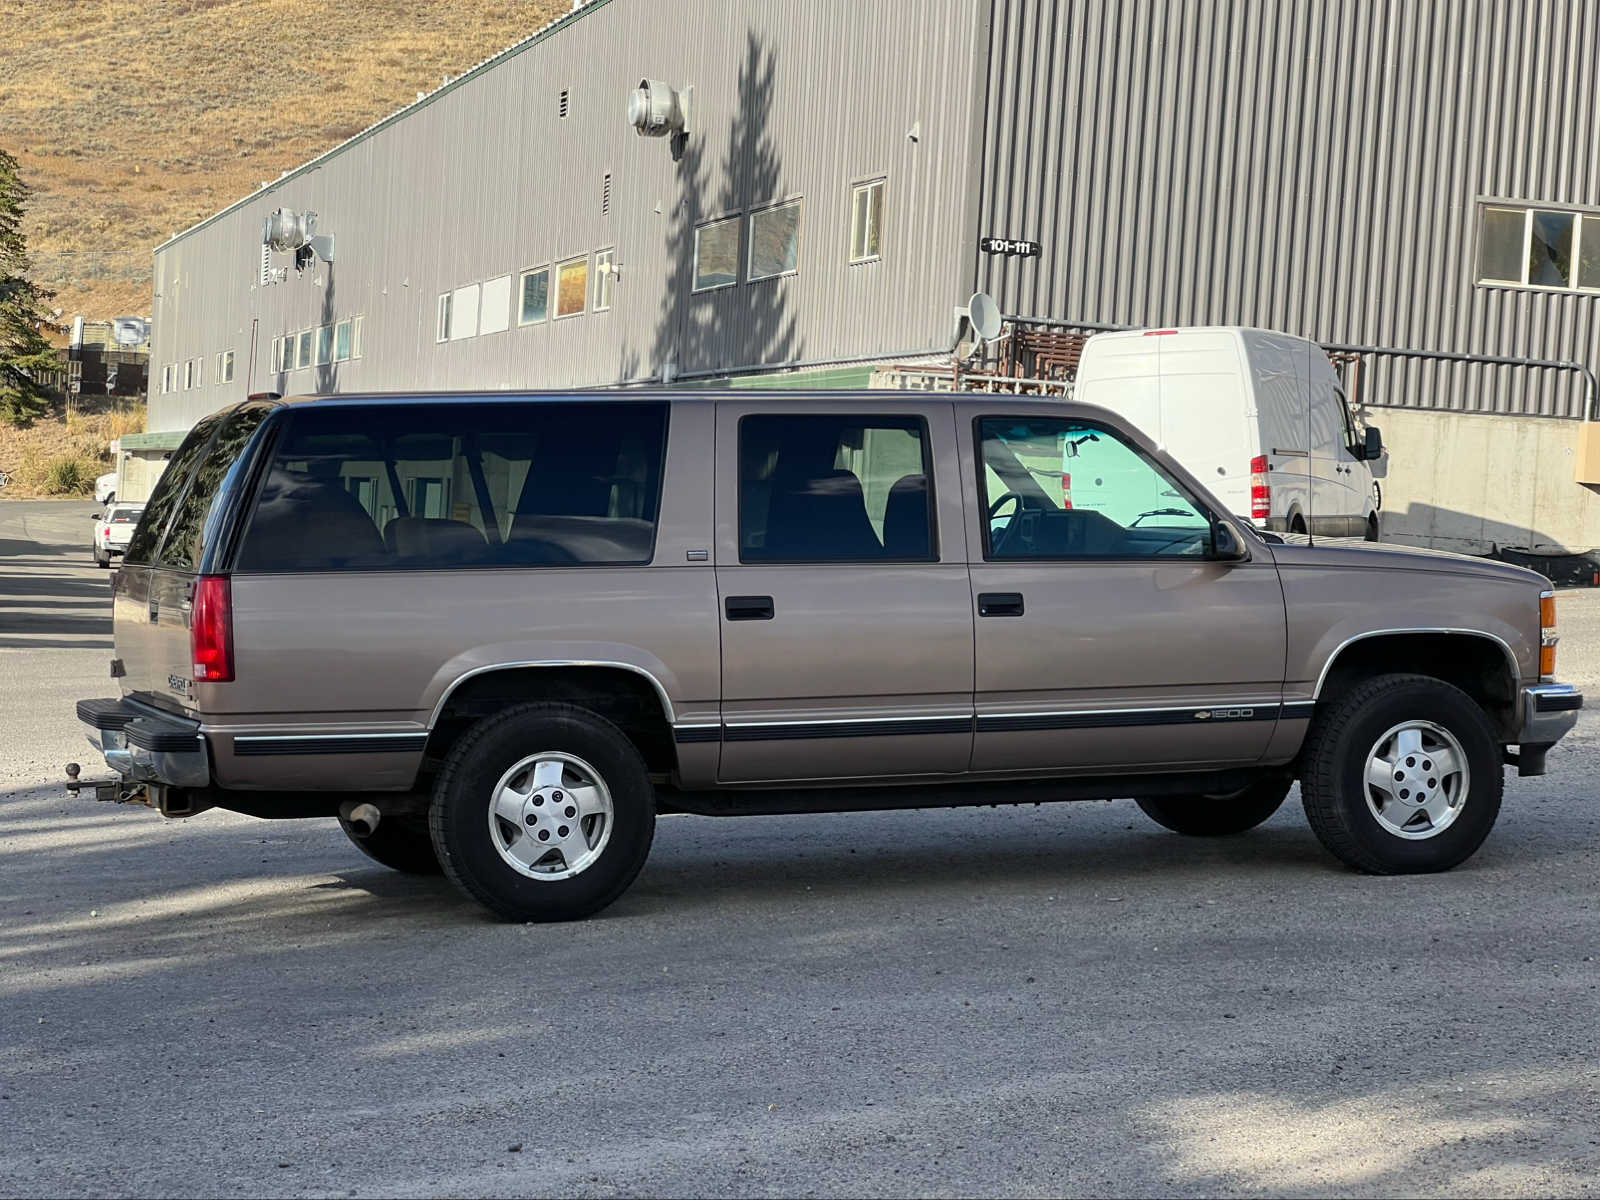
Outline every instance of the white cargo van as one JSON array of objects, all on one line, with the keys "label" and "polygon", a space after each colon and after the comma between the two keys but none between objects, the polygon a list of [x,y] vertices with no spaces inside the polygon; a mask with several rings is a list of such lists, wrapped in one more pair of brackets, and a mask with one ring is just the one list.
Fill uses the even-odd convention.
[{"label": "white cargo van", "polygon": [[[1331,363],[1316,343],[1280,333],[1236,326],[1104,332],[1087,340],[1078,369],[1074,399],[1114,411],[1133,421],[1226,503],[1233,513],[1267,530],[1377,539],[1379,495],[1373,481],[1384,456],[1377,429],[1357,430]],[[1116,484],[1074,472],[1065,458],[1074,507],[1095,507],[1100,492]]]}]

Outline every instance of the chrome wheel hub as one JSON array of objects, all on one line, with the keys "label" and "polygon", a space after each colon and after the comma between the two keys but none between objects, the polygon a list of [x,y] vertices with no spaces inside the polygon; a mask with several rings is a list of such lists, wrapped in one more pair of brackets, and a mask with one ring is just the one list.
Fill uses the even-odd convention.
[{"label": "chrome wheel hub", "polygon": [[1410,721],[1392,727],[1375,742],[1367,757],[1363,788],[1368,809],[1386,831],[1403,839],[1422,840],[1438,835],[1458,818],[1468,796],[1470,777],[1466,754],[1456,737],[1443,727],[1428,721]]},{"label": "chrome wheel hub", "polygon": [[504,862],[522,875],[544,881],[559,881],[579,874],[597,860],[609,841],[614,823],[613,801],[600,774],[584,760],[566,753],[550,751],[525,757],[503,774],[491,795],[488,817],[491,840]]}]

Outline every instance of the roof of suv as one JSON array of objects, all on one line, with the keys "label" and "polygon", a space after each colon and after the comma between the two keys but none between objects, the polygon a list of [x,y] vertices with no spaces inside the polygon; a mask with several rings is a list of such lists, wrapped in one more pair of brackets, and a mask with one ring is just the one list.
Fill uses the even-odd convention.
[{"label": "roof of suv", "polygon": [[441,401],[482,403],[591,400],[599,402],[658,401],[681,402],[725,401],[750,403],[768,399],[786,404],[802,405],[842,401],[887,403],[927,401],[948,402],[988,402],[999,406],[1040,405],[1078,415],[1111,415],[1105,409],[1050,396],[1030,396],[1005,393],[928,391],[893,389],[797,389],[771,390],[707,388],[697,389],[630,388],[626,389],[553,389],[510,391],[464,391],[390,392],[286,396],[269,401],[279,405],[350,406],[435,403]]}]

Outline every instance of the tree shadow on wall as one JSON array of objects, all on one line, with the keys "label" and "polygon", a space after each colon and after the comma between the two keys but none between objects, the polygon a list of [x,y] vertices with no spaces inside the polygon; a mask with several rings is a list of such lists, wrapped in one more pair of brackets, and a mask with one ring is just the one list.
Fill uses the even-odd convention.
[{"label": "tree shadow on wall", "polygon": [[[676,156],[680,191],[665,234],[669,264],[664,305],[645,364],[636,348],[624,348],[618,378],[628,381],[642,373],[659,378],[665,364],[674,364],[678,377],[790,362],[800,357],[803,349],[786,299],[792,281],[781,277],[748,282],[749,233],[748,209],[783,198],[781,160],[770,131],[776,65],[775,54],[750,32],[739,74],[727,148],[712,177],[706,158],[704,133],[693,129]],[[734,283],[696,293],[696,234],[703,222],[740,215]]]}]

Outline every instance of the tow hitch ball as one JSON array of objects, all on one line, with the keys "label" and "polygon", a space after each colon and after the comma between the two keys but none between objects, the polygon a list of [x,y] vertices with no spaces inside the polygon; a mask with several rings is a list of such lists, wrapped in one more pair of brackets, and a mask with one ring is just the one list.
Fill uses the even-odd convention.
[{"label": "tow hitch ball", "polygon": [[69,797],[77,798],[80,790],[79,777],[82,769],[78,763],[67,763],[65,769],[68,779],[66,791]]},{"label": "tow hitch ball", "polygon": [[66,790],[69,798],[77,798],[84,787],[92,789],[96,801],[123,803],[148,803],[146,785],[126,781],[120,778],[95,782],[80,781],[81,767],[79,763],[67,763],[65,769],[67,779]]}]

